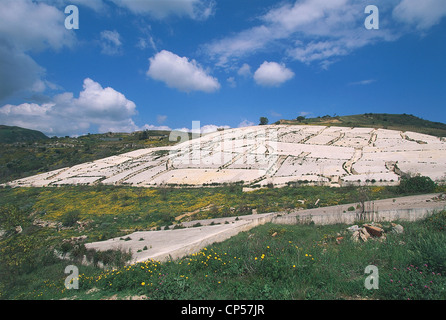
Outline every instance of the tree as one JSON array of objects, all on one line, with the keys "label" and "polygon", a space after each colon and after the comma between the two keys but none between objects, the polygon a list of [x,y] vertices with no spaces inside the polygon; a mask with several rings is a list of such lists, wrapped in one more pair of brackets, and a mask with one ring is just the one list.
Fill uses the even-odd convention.
[{"label": "tree", "polygon": [[138,139],[140,140],[144,140],[148,139],[149,135],[148,130],[145,130],[141,132],[140,131]]},{"label": "tree", "polygon": [[305,120],[305,116],[299,116],[295,119],[300,122],[301,121]]},{"label": "tree", "polygon": [[269,121],[268,118],[264,117],[260,117],[260,125],[267,125]]}]

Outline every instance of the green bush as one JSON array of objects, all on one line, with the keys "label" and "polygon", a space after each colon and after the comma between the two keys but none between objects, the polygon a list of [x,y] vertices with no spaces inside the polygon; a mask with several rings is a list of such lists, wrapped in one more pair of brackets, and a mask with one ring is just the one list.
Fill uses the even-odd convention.
[{"label": "green bush", "polygon": [[62,219],[62,224],[67,227],[72,227],[80,218],[80,211],[78,210],[73,210],[66,213],[65,214]]},{"label": "green bush", "polygon": [[410,193],[408,194],[417,193],[429,193],[434,192],[437,186],[435,182],[431,180],[431,178],[424,176],[416,176],[414,177],[404,177],[401,181],[398,189],[400,193]]}]

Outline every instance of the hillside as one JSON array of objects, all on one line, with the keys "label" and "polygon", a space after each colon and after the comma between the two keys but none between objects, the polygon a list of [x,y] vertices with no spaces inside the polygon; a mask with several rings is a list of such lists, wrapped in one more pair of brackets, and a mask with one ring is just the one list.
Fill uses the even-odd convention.
[{"label": "hillside", "polygon": [[403,114],[366,113],[364,114],[341,116],[331,116],[327,115],[322,117],[312,118],[299,117],[292,120],[281,120],[275,123],[278,124],[309,125],[339,126],[346,127],[359,127],[378,128],[403,131],[409,131],[432,135],[442,137],[446,137],[446,124],[438,122],[434,122],[422,119],[413,115]]},{"label": "hillside", "polygon": [[[12,139],[4,139],[0,140],[0,182],[4,182],[23,177],[39,173],[53,170],[99,159],[110,156],[143,148],[164,146],[175,143],[169,141],[169,132],[151,130],[130,133],[116,133],[92,134],[76,137],[55,137],[36,140],[18,140],[17,136],[34,131],[16,127],[18,129],[10,130],[4,129],[4,135]],[[12,138],[15,132],[17,132],[16,138]]]},{"label": "hillside", "polygon": [[[409,148],[423,149],[427,158],[431,149],[435,152],[441,152],[437,143],[433,146],[422,144],[434,138],[418,136],[414,133],[428,134],[437,137],[446,137],[446,124],[424,120],[413,115],[401,114],[367,114],[340,116],[327,116],[312,118],[299,117],[294,120],[281,120],[271,126],[255,126],[239,136],[236,131],[242,132],[241,128],[208,135],[206,149],[215,155],[203,158],[203,162],[210,161],[203,172],[207,178],[203,178],[203,184],[214,184],[234,180],[225,174],[231,172],[237,175],[237,181],[267,184],[271,181],[261,176],[271,178],[273,174],[268,165],[274,164],[271,170],[277,165],[308,167],[308,170],[298,170],[293,173],[302,173],[298,180],[319,182],[334,182],[345,173],[350,174],[352,169],[363,174],[359,179],[383,181],[387,179],[396,181],[396,175],[382,176],[393,172],[385,161],[379,164],[379,177],[366,177],[369,163],[355,158],[360,155],[352,154],[350,161],[334,159],[335,154],[328,156],[334,161],[320,165],[311,163],[312,155],[305,155],[314,141],[320,150],[331,149],[338,147],[362,148],[363,144],[367,144],[376,138],[377,129],[381,130],[382,142],[390,141],[382,130],[393,130],[399,142],[414,145]],[[16,127],[0,126],[0,132],[5,138],[0,139],[0,183],[110,157],[150,147],[168,147],[177,143],[169,141],[169,131],[144,131],[129,133],[90,134],[78,137],[56,137],[48,138],[40,132]],[[247,160],[255,163],[240,163],[246,160],[243,155],[253,157],[267,150],[251,152],[239,148],[238,144],[251,135],[261,137],[255,132],[266,127],[277,127],[280,133],[275,142],[295,143],[306,145],[301,154],[288,155],[288,161],[284,161],[286,154],[281,154],[279,159],[271,153],[261,168],[252,158]],[[205,167],[194,163],[180,166],[185,176],[175,175],[174,179],[167,179],[165,183],[197,185],[190,181],[194,169],[200,170]],[[228,140],[224,136],[228,137],[234,133],[229,144],[233,144],[235,149],[228,153],[220,153],[218,141]],[[430,164],[434,167],[422,170],[431,170],[432,178],[440,180],[445,173],[441,163]],[[362,130],[366,130],[360,134],[362,138],[355,138],[356,145],[349,145],[347,138]],[[154,156],[159,161],[165,161],[165,156],[171,149],[167,148]],[[151,168],[155,175],[166,169],[167,163],[159,164],[159,168]],[[417,166],[426,167],[425,164],[406,165],[408,171],[418,170]],[[265,170],[264,175],[250,175],[257,169]],[[280,179],[273,178],[283,184],[290,180],[281,176]],[[292,125],[289,129],[280,129],[277,124]],[[325,127],[324,132],[319,133],[314,126]],[[213,177],[207,169],[217,170]],[[443,146],[445,139],[441,138],[438,142]],[[402,157],[402,163],[410,163]],[[178,157],[175,162],[182,161]],[[227,170],[221,172],[220,167]],[[314,160],[320,161],[315,155]],[[218,140],[212,142],[212,137]],[[443,153],[439,158],[445,158]],[[348,149],[346,155],[351,153]]]},{"label": "hillside", "polygon": [[27,129],[15,126],[0,125],[0,142],[3,143],[26,142],[32,142],[36,141],[50,139],[46,135],[39,131],[35,130]]},{"label": "hillside", "polygon": [[236,183],[252,188],[267,186],[280,186],[304,184],[332,186],[336,187],[371,183],[375,185],[396,185],[403,175],[421,174],[439,182],[446,180],[446,142],[444,138],[408,131],[369,128],[315,125],[285,125],[266,125],[237,128],[214,132],[193,140],[174,145],[166,145],[155,148],[143,148],[128,152],[117,152],[110,156],[90,162],[29,177],[11,182],[10,186],[22,186],[105,185],[128,185],[137,187],[182,186],[215,186]]}]

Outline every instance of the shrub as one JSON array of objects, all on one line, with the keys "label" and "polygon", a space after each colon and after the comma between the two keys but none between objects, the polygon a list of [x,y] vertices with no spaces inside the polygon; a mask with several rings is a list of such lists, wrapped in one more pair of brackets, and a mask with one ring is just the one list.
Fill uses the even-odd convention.
[{"label": "shrub", "polygon": [[63,216],[62,223],[63,225],[67,227],[72,227],[80,218],[80,211],[78,210],[73,210],[68,212]]},{"label": "shrub", "polygon": [[430,193],[435,191],[436,187],[436,182],[432,181],[430,177],[422,176],[417,176],[413,177],[404,177],[401,181],[398,190],[401,193]]}]

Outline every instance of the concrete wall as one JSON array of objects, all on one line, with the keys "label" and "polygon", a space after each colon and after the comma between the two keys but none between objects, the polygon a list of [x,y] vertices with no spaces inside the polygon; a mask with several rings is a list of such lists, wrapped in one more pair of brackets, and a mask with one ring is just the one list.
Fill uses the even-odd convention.
[{"label": "concrete wall", "polygon": [[412,221],[423,219],[437,211],[441,210],[441,208],[437,209],[427,208],[415,208],[413,209],[405,209],[385,210],[366,213],[362,215],[355,212],[345,212],[341,213],[337,212],[314,215],[310,213],[303,213],[302,215],[294,214],[278,216],[271,219],[271,223],[282,224],[307,224],[312,222],[319,225],[338,224],[338,223],[351,224],[357,221],[372,221],[376,222],[385,221],[395,221],[399,220]]}]

